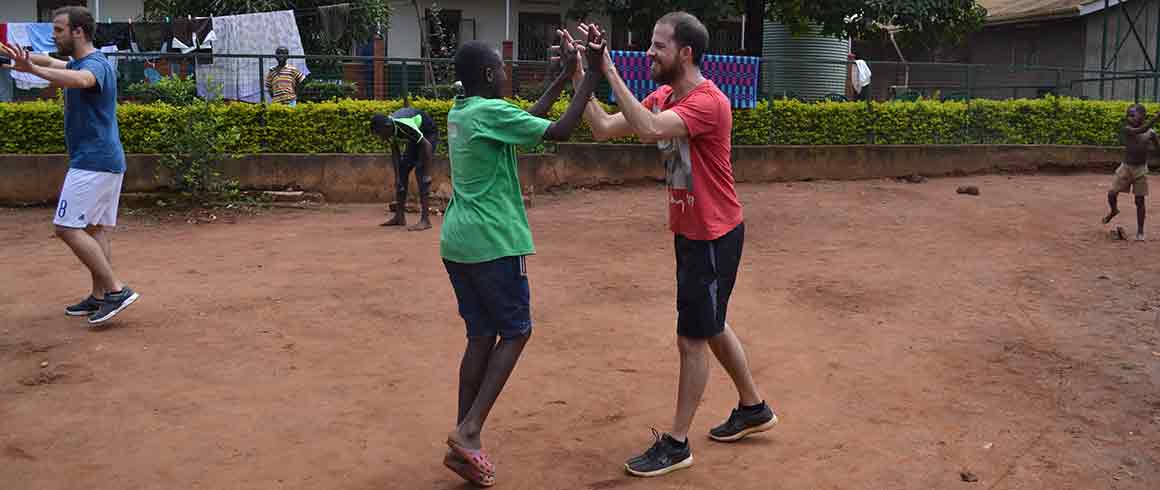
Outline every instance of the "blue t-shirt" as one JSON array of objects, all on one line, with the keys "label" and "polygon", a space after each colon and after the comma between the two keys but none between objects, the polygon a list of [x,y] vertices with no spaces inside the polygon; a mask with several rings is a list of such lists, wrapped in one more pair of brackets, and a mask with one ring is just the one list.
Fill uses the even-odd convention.
[{"label": "blue t-shirt", "polygon": [[116,111],[117,88],[116,73],[103,53],[97,51],[83,58],[71,61],[66,65],[69,70],[88,70],[96,78],[96,85],[87,89],[65,89],[65,139],[70,158],[70,168],[84,170],[114,173],[125,173],[125,157],[119,134]]}]

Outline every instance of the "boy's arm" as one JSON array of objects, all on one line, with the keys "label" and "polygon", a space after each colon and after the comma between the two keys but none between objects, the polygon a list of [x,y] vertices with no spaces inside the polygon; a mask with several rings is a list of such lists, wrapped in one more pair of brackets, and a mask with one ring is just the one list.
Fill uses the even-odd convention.
[{"label": "boy's arm", "polygon": [[554,141],[563,141],[568,139],[579,123],[589,102],[589,97],[594,91],[599,80],[599,76],[594,72],[589,72],[585,76],[575,93],[567,109],[560,119],[550,124],[544,134],[544,139]]},{"label": "boy's arm", "polygon": [[1160,112],[1159,112],[1151,118],[1147,123],[1137,128],[1131,127],[1125,124],[1124,129],[1126,133],[1135,135],[1142,134],[1150,130],[1160,119]]},{"label": "boy's arm", "polygon": [[425,138],[420,142],[421,158],[426,169],[430,172],[431,166],[430,166],[433,159],[433,147],[430,140]]},{"label": "boy's arm", "polygon": [[538,117],[545,117],[554,103],[559,97],[567,80],[569,75],[562,71],[552,82],[548,88],[534,105],[527,109],[527,112]]}]

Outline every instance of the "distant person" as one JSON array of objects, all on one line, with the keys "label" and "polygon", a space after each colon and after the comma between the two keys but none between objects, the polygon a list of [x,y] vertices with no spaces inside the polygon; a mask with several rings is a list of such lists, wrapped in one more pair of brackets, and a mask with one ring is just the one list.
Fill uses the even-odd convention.
[{"label": "distant person", "polygon": [[[732,111],[730,101],[714,82],[703,77],[700,66],[710,41],[707,29],[696,17],[683,11],[667,14],[655,23],[648,53],[651,77],[659,87],[641,102],[636,99],[605,51],[602,68],[621,111],[611,116],[598,104],[589,103],[584,117],[598,141],[634,135],[644,142],[656,144],[666,173],[669,226],[673,234],[676,276],[677,344],[679,365],[677,404],[671,430],[663,434],[655,432],[652,446],[624,463],[627,473],[641,477],[660,476],[694,464],[688,434],[708,381],[710,352],[730,375],[739,398],[726,421],[708,431],[711,440],[730,443],[772,428],[778,417],[763,398],[754,379],[741,340],[727,322],[727,312],[741,261],[745,230],[742,207],[736,192],[731,159]],[[590,35],[598,26],[581,24],[581,30]]]},{"label": "distant person", "polygon": [[290,51],[285,47],[278,47],[275,52],[275,57],[277,65],[268,71],[265,82],[267,90],[273,103],[296,106],[299,88],[307,77],[296,67],[287,63]]},{"label": "distant person", "polygon": [[869,90],[865,89],[871,84],[871,79],[872,73],[866,61],[862,60],[858,54],[851,53],[849,58],[855,62],[851,66],[851,79],[850,81],[854,96],[853,100],[865,100],[869,95]]},{"label": "distant person", "polygon": [[88,316],[88,324],[95,326],[107,322],[138,299],[139,295],[118,279],[111,265],[111,248],[109,236],[115,226],[126,163],[117,122],[117,74],[103,53],[93,47],[92,41],[95,25],[93,16],[86,7],[71,6],[58,9],[53,13],[53,37],[58,53],[73,59],[67,63],[47,56],[31,54],[20,46],[1,44],[0,54],[13,60],[12,69],[40,77],[64,89],[64,121],[65,141],[69,156],[69,169],[64,181],[54,219],[55,232],[90,272],[92,280],[91,294],[81,302],[64,308],[67,316]]},{"label": "distant person", "polygon": [[1130,192],[1134,193],[1137,219],[1137,232],[1135,237],[1137,241],[1145,241],[1144,227],[1146,215],[1146,197],[1148,193],[1148,167],[1147,163],[1149,150],[1160,149],[1160,138],[1151,128],[1160,118],[1160,112],[1145,124],[1146,108],[1140,104],[1134,104],[1127,109],[1125,124],[1121,130],[1121,138],[1125,146],[1124,162],[1117,168],[1112,186],[1107,195],[1110,212],[1103,220],[1104,225],[1108,223],[1119,214],[1118,203],[1118,194]]},{"label": "distant person", "polygon": [[483,451],[482,430],[490,412],[513,371],[532,332],[527,257],[535,252],[519,179],[516,146],[537,144],[544,140],[565,141],[580,124],[585,105],[599,81],[604,40],[593,40],[598,47],[589,61],[595,68],[578,84],[568,108],[556,122],[544,118],[580,62],[572,43],[564,43],[564,69],[540,99],[526,111],[503,99],[501,90],[506,78],[503,62],[496,48],[474,40],[461,46],[455,56],[456,77],[463,82],[465,95],[457,98],[448,114],[448,139],[453,194],[441,229],[440,250],[466,329],[467,345],[459,366],[458,409],[455,427],[447,436],[448,451],[443,464],[466,480],[481,486],[495,485],[496,469]]},{"label": "distant person", "polygon": [[[377,114],[372,117],[372,131],[385,141],[390,141],[392,160],[395,172],[395,213],[393,218],[381,224],[381,226],[406,226],[406,206],[410,174],[414,171],[419,192],[420,214],[419,223],[409,228],[410,232],[430,229],[429,212],[429,193],[432,179],[430,175],[431,163],[439,141],[438,129],[434,120],[430,115],[423,111],[409,107],[404,107],[388,116]],[[400,154],[399,143],[401,139],[406,146]]]}]

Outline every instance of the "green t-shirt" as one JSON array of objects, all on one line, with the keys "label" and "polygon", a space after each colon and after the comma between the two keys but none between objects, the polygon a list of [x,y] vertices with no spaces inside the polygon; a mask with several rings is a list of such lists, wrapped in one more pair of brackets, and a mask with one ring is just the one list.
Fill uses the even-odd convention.
[{"label": "green t-shirt", "polygon": [[531,145],[541,141],[550,121],[535,116],[501,99],[489,99],[478,97],[459,97],[448,114],[448,142],[453,193],[441,230],[440,253],[445,260],[462,263],[481,263],[504,257],[529,255],[535,252],[522,195],[517,166],[516,145]]}]

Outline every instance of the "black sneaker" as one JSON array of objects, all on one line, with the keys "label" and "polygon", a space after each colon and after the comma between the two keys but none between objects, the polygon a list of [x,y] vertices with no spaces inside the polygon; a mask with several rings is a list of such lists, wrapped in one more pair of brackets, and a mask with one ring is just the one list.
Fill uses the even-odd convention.
[{"label": "black sneaker", "polygon": [[99,310],[89,316],[89,325],[97,325],[103,323],[111,319],[134,302],[139,298],[139,294],[127,287],[125,287],[119,292],[106,294]]},{"label": "black sneaker", "polygon": [[777,417],[764,401],[758,408],[754,409],[739,408],[732,410],[730,417],[722,424],[710,430],[710,439],[721,442],[733,442],[741,440],[749,435],[770,430],[778,421]]},{"label": "black sneaker", "polygon": [[653,428],[652,432],[656,441],[652,446],[641,455],[630,459],[625,464],[625,469],[631,475],[641,477],[655,477],[692,466],[693,462],[691,447],[687,444],[681,444],[667,434],[662,435]]},{"label": "black sneaker", "polygon": [[79,303],[65,307],[65,314],[68,316],[88,316],[98,311],[101,306],[101,302],[92,296],[90,295]]}]

